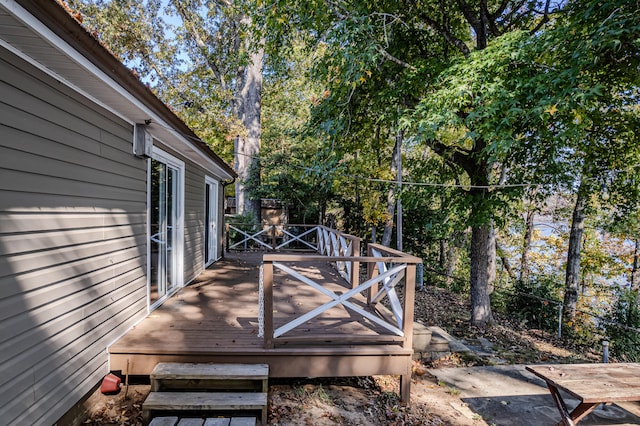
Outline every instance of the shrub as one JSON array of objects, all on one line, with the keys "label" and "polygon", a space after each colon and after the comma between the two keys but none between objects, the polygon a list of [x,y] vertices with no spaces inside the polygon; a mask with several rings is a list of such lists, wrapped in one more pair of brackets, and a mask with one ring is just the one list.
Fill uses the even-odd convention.
[{"label": "shrub", "polygon": [[561,286],[552,276],[538,276],[527,283],[518,280],[514,286],[513,292],[508,296],[504,302],[508,314],[515,317],[530,327],[534,327],[551,332],[557,331],[558,323],[558,294]]},{"label": "shrub", "polygon": [[612,356],[621,360],[635,362],[640,362],[640,296],[637,290],[621,289],[607,316],[609,321],[606,325],[606,330],[610,340],[610,348]]}]

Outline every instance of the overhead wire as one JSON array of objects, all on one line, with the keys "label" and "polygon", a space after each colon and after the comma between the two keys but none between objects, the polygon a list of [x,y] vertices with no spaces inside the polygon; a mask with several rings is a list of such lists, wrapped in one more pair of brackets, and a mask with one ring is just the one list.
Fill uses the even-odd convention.
[{"label": "overhead wire", "polygon": [[[483,185],[460,184],[450,183],[425,182],[409,181],[398,181],[394,179],[386,179],[369,177],[350,174],[340,173],[332,171],[331,175],[343,178],[364,181],[380,183],[385,183],[404,186],[416,186],[431,187],[452,188],[475,189],[485,189],[490,190],[514,188],[539,187],[549,185],[538,183],[522,183]],[[322,174],[318,170],[308,166],[290,164],[290,166],[313,173]],[[201,139],[184,133],[177,132],[182,136],[188,139],[200,142],[207,143]],[[260,160],[264,157],[249,154],[239,153],[235,153],[235,155],[240,155],[254,159]],[[175,131],[175,129],[171,129],[158,123],[153,124]]]}]

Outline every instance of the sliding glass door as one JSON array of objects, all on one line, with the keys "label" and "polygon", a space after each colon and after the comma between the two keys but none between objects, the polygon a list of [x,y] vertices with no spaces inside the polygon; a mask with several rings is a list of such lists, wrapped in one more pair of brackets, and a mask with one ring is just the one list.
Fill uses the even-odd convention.
[{"label": "sliding glass door", "polygon": [[152,307],[182,284],[182,240],[183,236],[182,195],[183,163],[167,154],[160,152],[154,152],[154,156],[150,161],[149,185],[149,302]]},{"label": "sliding glass door", "polygon": [[219,231],[218,226],[218,182],[206,176],[205,181],[205,243],[204,247],[205,253],[205,265],[207,266],[218,259],[218,235]]}]

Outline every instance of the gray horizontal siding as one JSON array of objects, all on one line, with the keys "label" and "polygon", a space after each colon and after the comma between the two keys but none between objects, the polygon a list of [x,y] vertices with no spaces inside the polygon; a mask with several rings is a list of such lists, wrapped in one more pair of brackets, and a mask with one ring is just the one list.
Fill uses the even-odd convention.
[{"label": "gray horizontal siding", "polygon": [[[99,378],[105,375],[107,359],[105,355],[105,347],[121,334],[120,327],[129,327],[134,324],[132,320],[122,322],[121,318],[135,318],[136,311],[146,303],[146,292],[140,289],[136,295],[122,301],[130,303],[124,310],[105,310],[102,318],[96,316],[95,321],[100,323],[100,333],[82,333],[72,329],[63,333],[55,340],[59,347],[45,359],[38,355],[36,350],[24,355],[26,361],[32,363],[32,369],[14,378],[9,396],[14,398],[8,405],[0,408],[0,418],[7,419],[8,424],[52,424],[65,410],[52,416],[51,408],[60,406],[61,397],[72,397],[74,403],[95,384]],[[78,385],[87,378],[87,373],[98,372],[86,382],[84,392]],[[64,345],[65,340],[69,340],[76,335],[73,344]],[[20,386],[13,385],[20,382]]]},{"label": "gray horizontal siding", "polygon": [[[100,254],[87,258],[83,257],[71,262],[58,264],[52,263],[46,267],[18,274],[8,273],[0,279],[1,298],[0,303],[9,311],[16,308],[12,306],[9,298],[17,296],[23,301],[29,300],[34,295],[34,291],[45,291],[55,295],[60,291],[67,291],[67,289],[59,289],[55,286],[68,280],[81,281],[86,274],[99,271],[106,268],[113,270],[129,261],[135,260],[138,267],[146,260],[141,255],[139,247],[127,249],[121,249],[116,252]],[[0,257],[0,266],[4,263],[7,267],[0,270],[11,272],[9,260],[4,257]],[[0,236],[0,245],[2,240]]]},{"label": "gray horizontal siding", "polygon": [[[113,257],[121,256],[119,252],[133,248],[139,249],[145,242],[144,235],[126,237],[110,240],[100,239],[82,244],[58,247],[53,245],[43,250],[32,250],[9,256],[4,256],[5,261],[11,266],[3,274],[15,276],[27,272],[45,269],[50,267],[73,262],[78,276],[90,272],[84,265],[84,261],[103,254],[110,254],[114,256],[102,260],[110,266],[115,261]],[[0,244],[7,247],[4,238],[0,236]],[[140,250],[136,257],[142,257],[144,252]],[[31,284],[27,287],[21,289],[31,289]],[[45,233],[41,238],[48,238]],[[131,227],[129,233],[135,232]]]},{"label": "gray horizontal siding", "polygon": [[184,263],[185,267],[184,277],[186,282],[193,280],[204,268],[204,246],[205,206],[205,174],[203,169],[194,166],[187,169],[185,183],[185,259]]},{"label": "gray horizontal siding", "polygon": [[[23,322],[19,312],[11,317],[7,315],[16,312],[17,308],[9,309],[2,314],[8,316],[2,320],[5,327],[0,331],[0,347],[4,349],[0,354],[0,362],[6,363],[12,351],[17,350],[17,342],[23,341],[27,344],[34,345],[35,339],[27,338],[27,334],[35,335],[47,329],[47,335],[51,335],[58,319],[73,313],[79,321],[87,316],[90,304],[105,298],[119,299],[114,296],[123,292],[131,291],[129,284],[145,278],[140,272],[138,267],[128,271],[122,266],[123,271],[117,275],[116,270],[110,271],[99,271],[85,277],[83,281],[77,280],[72,280],[53,286],[57,291],[48,288],[44,291],[32,292],[26,296],[24,306],[29,306],[31,322]],[[72,317],[67,317],[59,326],[69,325]],[[129,267],[136,265],[132,260]],[[102,301],[96,307],[101,307]]]},{"label": "gray horizontal siding", "polygon": [[[86,196],[73,194],[69,195],[53,194],[49,193],[47,187],[34,188],[29,192],[23,192],[0,189],[0,211],[11,212],[17,204],[22,207],[24,212],[32,212],[36,210],[40,210],[43,206],[47,206],[47,212],[60,212],[58,213],[72,212],[79,213],[87,211],[87,200]],[[141,212],[143,207],[139,200],[131,201],[122,200],[117,202],[121,211],[130,212],[138,211]],[[106,209],[114,213],[112,209],[115,200],[100,198],[93,198],[93,204],[90,208],[95,210],[102,209]],[[0,176],[2,176],[2,170],[0,170]]]},{"label": "gray horizontal siding", "polygon": [[52,424],[98,382],[107,372],[107,346],[146,314],[146,161],[134,157],[131,152],[132,126],[87,100],[0,48],[0,212],[0,418],[4,424]]}]

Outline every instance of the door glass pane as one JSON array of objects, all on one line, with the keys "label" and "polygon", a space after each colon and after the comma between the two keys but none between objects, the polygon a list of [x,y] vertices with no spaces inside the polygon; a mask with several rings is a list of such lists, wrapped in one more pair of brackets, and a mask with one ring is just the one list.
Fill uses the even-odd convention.
[{"label": "door glass pane", "polygon": [[205,262],[209,262],[211,260],[210,245],[210,227],[209,225],[211,220],[210,209],[210,202],[211,185],[207,183],[205,186],[205,242],[204,246],[205,254]]},{"label": "door glass pane", "polygon": [[167,226],[166,238],[167,256],[168,261],[166,269],[167,291],[177,284],[176,275],[176,251],[174,246],[177,239],[176,235],[177,231],[177,206],[176,199],[178,178],[177,174],[178,170],[169,166],[167,169],[167,180],[166,184],[167,192],[166,202],[167,206],[166,218]]},{"label": "door glass pane", "polygon": [[170,166],[160,161],[151,159],[150,205],[150,303],[153,304],[178,285],[177,265],[179,255],[175,249],[175,244],[178,239],[178,224],[179,212],[178,199],[179,169]]},{"label": "door glass pane", "polygon": [[218,210],[217,206],[218,192],[218,185],[214,182],[208,182],[205,185],[205,202],[205,263],[209,263],[217,260],[218,256],[217,250],[218,242],[217,217]]},{"label": "door glass pane", "polygon": [[152,304],[159,299],[165,293],[165,285],[166,279],[165,275],[166,267],[165,232],[166,220],[166,187],[165,185],[166,165],[155,160],[151,160],[150,204],[150,300]]}]

